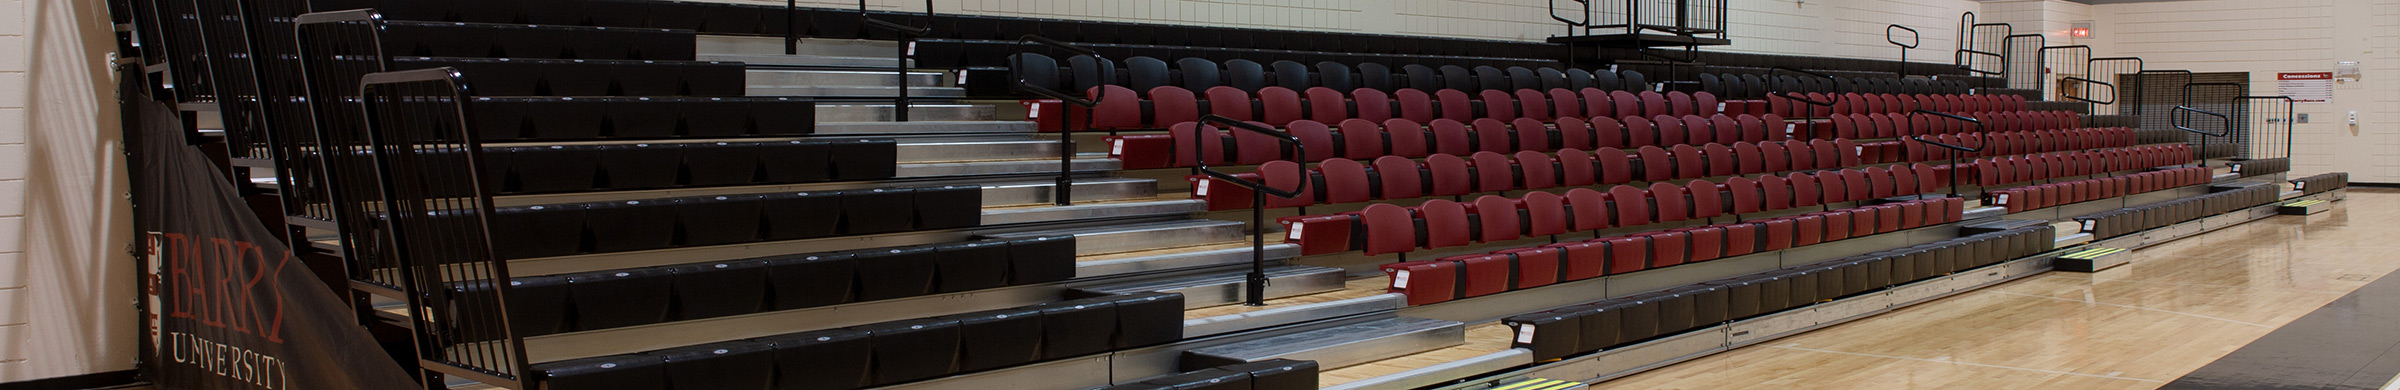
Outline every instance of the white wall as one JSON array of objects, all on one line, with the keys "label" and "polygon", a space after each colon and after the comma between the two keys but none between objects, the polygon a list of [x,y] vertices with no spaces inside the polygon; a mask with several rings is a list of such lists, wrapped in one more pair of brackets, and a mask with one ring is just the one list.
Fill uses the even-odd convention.
[{"label": "white wall", "polygon": [[0,0],[0,383],[132,369],[138,336],[132,302],[136,295],[131,258],[125,252],[132,236],[124,165],[118,142],[121,135],[113,80],[106,64],[114,45],[104,2],[91,0]]},{"label": "white wall", "polygon": [[[2353,181],[2400,183],[2400,0],[2203,0],[2102,5],[2091,7],[2097,20],[2095,45],[2109,55],[2144,57],[2148,69],[2187,69],[2199,72],[2251,72],[2252,95],[2275,95],[2277,72],[2331,72],[2339,61],[2359,61],[2363,69],[2363,80],[2337,85],[2333,104],[2301,104],[2296,111],[2312,115],[2311,123],[2296,126],[2294,174],[2305,175],[2333,171],[2350,171]],[[2361,123],[2355,127],[2346,124],[2348,112],[2357,110]]]},{"label": "white wall", "polygon": [[[936,0],[937,12],[1002,16],[1373,33],[1506,40],[1538,41],[1564,31],[1564,26],[1549,19],[1548,0],[1251,0],[1229,1],[1194,0]],[[1757,53],[1898,59],[1900,50],[1884,41],[1884,26],[1896,23],[1919,29],[1923,34],[1921,48],[1909,55],[1920,62],[1947,62],[1955,45],[1958,16],[1963,12],[1981,9],[1976,0],[1730,0],[1728,16],[1734,46],[1709,50]],[[876,9],[914,12],[923,10],[923,0],[871,0],[869,6]],[[800,0],[804,7],[855,8],[856,1]],[[742,3],[781,5],[781,0],[707,0]]]}]

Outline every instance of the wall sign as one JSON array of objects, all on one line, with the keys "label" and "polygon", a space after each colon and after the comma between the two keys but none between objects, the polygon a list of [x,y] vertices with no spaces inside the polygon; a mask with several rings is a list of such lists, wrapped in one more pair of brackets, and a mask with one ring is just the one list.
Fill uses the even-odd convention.
[{"label": "wall sign", "polygon": [[2279,95],[2291,97],[2296,103],[2309,104],[2329,104],[2333,96],[2333,90],[2334,80],[2332,72],[2287,72],[2278,74],[2278,81]]}]

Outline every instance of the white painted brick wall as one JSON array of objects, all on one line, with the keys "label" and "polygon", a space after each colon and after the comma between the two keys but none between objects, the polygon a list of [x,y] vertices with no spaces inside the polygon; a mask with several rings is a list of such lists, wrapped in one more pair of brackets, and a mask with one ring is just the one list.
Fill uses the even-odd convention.
[{"label": "white painted brick wall", "polygon": [[[25,178],[28,161],[26,143],[28,139],[29,124],[27,115],[29,71],[32,54],[29,33],[31,4],[21,0],[0,0],[0,346],[27,345],[31,332],[26,316],[28,291],[25,274],[29,267],[22,252],[24,239]],[[14,348],[0,347],[0,372],[15,372],[7,367],[26,363],[31,356],[17,356],[26,352]]]}]

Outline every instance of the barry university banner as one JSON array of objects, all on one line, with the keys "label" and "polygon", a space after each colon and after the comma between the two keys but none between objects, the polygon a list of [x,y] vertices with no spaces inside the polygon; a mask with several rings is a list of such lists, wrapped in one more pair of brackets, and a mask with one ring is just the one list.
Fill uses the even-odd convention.
[{"label": "barry university banner", "polygon": [[144,367],[154,385],[166,389],[403,389],[416,387],[413,380],[354,319],[349,309],[276,235],[264,228],[210,159],[198,148],[187,145],[175,112],[144,97],[128,95],[128,111],[140,111],[131,121],[134,203],[144,246],[147,337],[151,343]]}]

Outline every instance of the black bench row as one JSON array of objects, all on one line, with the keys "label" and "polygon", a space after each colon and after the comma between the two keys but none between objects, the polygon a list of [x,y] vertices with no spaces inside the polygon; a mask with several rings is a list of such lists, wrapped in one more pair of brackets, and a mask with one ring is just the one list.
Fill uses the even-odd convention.
[{"label": "black bench row", "polygon": [[382,35],[383,53],[393,57],[421,56],[432,57],[478,57],[532,59],[643,60],[689,61],[696,57],[696,40],[694,32],[686,30],[650,28],[593,27],[483,23],[408,21],[386,21]]},{"label": "black bench row", "polygon": [[687,96],[739,97],[745,95],[747,86],[743,63],[731,62],[481,58],[452,57],[393,57],[392,65],[397,70],[452,67],[464,75],[470,89],[477,96]]},{"label": "black bench row", "polygon": [[2308,196],[2346,187],[2349,183],[2347,172],[2332,172],[2292,180],[2293,189],[2302,192]]},{"label": "black bench row", "polygon": [[1263,361],[1231,365],[1160,377],[1139,382],[1103,387],[1099,390],[1317,390],[1319,367],[1315,362],[1283,359],[1272,359]]},{"label": "black bench row", "polygon": [[2141,128],[2135,130],[2138,143],[2143,144],[2183,143],[2188,142],[2187,136],[2191,133],[2172,128]]},{"label": "black bench row", "polygon": [[516,335],[523,337],[826,306],[1061,281],[1074,278],[1075,241],[1072,235],[1008,240],[990,240],[787,255],[703,263],[516,278],[510,280],[509,317]]},{"label": "black bench row", "polygon": [[896,144],[891,139],[857,139],[853,140],[803,140],[764,142],[664,143],[495,147],[483,150],[482,178],[486,189],[505,194],[745,185],[778,184],[886,179],[896,175]]},{"label": "black bench row", "polygon": [[496,256],[509,259],[646,250],[683,247],[972,227],[981,223],[981,189],[978,185],[711,196],[497,208],[491,219],[493,241],[508,244],[495,247]]},{"label": "black bench row", "polygon": [[816,120],[814,101],[803,98],[761,97],[621,97],[610,98],[568,97],[477,97],[469,107],[470,123],[478,139],[486,141],[693,138],[714,138],[764,136],[793,136],[812,134]]},{"label": "black bench row", "polygon": [[2124,208],[2075,218],[2082,224],[2081,229],[2093,235],[2095,240],[2112,238],[2169,226],[2180,223],[2276,202],[2281,199],[2279,186],[2261,185],[2140,206]]},{"label": "black bench row", "polygon": [[623,355],[616,355],[540,364],[533,367],[541,389],[559,390],[848,389],[887,385],[1177,341],[1182,338],[1183,296],[1171,293],[1142,293],[1085,298],[1016,308],[874,324],[834,330],[813,331]]},{"label": "black bench row", "polygon": [[2250,177],[2278,173],[2288,172],[2292,166],[2288,157],[2282,158],[2254,159],[2234,162],[2228,165],[2232,172],[2240,177]]},{"label": "black bench row", "polygon": [[1502,321],[1516,332],[1514,347],[1530,349],[1538,362],[1615,348],[1718,324],[1811,305],[2050,251],[2055,234],[2049,225],[2037,225],[1850,257],[1751,275],[1510,317]]},{"label": "black bench row", "polygon": [[1772,92],[1868,93],[1875,94],[1967,94],[1971,88],[1964,82],[1952,80],[1908,79],[1892,77],[1835,77],[1829,85],[1825,79],[1813,77],[1800,77],[1790,73],[1761,72],[1757,73],[1703,73],[1698,78],[1700,89],[1726,99],[1764,99]]}]

